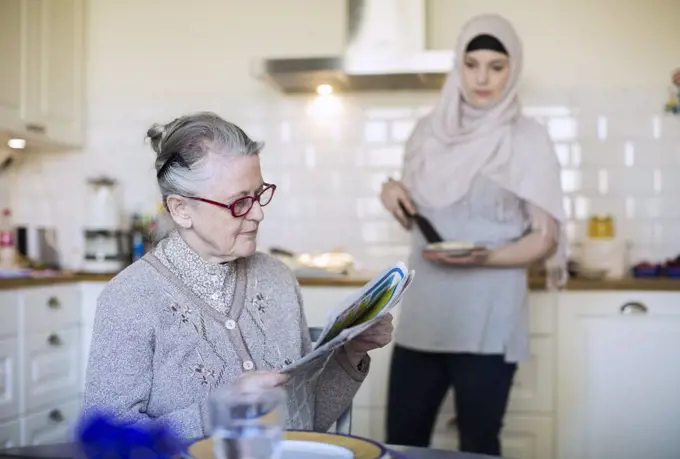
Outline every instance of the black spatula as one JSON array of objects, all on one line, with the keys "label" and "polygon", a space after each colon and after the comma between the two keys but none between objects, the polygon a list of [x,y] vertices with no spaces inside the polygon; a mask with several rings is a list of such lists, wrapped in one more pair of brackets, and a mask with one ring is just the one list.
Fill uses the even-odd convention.
[{"label": "black spatula", "polygon": [[416,224],[428,243],[432,243],[443,242],[442,238],[433,226],[428,219],[417,213],[413,214],[410,214],[400,200],[399,204],[402,211],[407,217],[415,221]]}]

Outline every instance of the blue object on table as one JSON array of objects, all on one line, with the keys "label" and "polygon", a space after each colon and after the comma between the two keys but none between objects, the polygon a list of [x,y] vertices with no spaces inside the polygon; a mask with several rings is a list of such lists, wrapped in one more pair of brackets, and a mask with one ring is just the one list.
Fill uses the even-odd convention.
[{"label": "blue object on table", "polygon": [[98,413],[82,419],[77,432],[77,445],[86,459],[125,459],[136,457],[147,459],[170,459],[176,457],[182,450],[182,443],[176,435],[166,426],[160,423],[151,423],[143,427],[137,426],[125,425],[115,422],[112,417],[104,413]]}]

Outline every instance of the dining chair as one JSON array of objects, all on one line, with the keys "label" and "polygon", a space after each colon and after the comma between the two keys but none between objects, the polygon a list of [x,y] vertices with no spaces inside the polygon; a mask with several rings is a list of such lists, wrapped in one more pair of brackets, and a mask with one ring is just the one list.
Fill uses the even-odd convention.
[{"label": "dining chair", "polygon": [[[352,404],[351,401],[349,406],[340,416],[337,420],[335,424],[335,432],[341,434],[349,435],[351,433],[352,419]],[[310,336],[313,343],[318,339],[323,329],[322,327],[310,327],[309,330]]]}]

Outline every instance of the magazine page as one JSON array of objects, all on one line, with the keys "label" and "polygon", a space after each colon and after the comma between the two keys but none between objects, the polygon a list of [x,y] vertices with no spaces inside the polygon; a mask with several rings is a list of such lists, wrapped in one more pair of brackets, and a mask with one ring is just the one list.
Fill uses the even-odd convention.
[{"label": "magazine page", "polygon": [[352,325],[369,316],[373,317],[388,303],[392,300],[398,285],[408,277],[408,269],[401,261],[387,268],[369,282],[356,293],[352,295],[331,310],[327,323],[316,344],[317,347],[338,335],[340,331]]},{"label": "magazine page", "polygon": [[301,358],[283,368],[281,372],[285,374],[298,374],[308,372],[311,367],[316,367],[319,361],[327,362],[333,352],[342,346],[347,342],[365,331],[380,319],[375,317],[375,319],[353,327],[349,329],[342,330],[335,338],[316,348]]},{"label": "magazine page", "polygon": [[379,321],[381,316],[387,313],[397,305],[406,289],[410,284],[414,275],[413,271],[409,272],[403,262],[389,268],[363,287],[358,293],[352,295],[340,305],[343,309],[337,308],[330,314],[328,323],[310,353],[285,367],[281,372],[296,374],[307,372],[312,366],[316,367],[319,361],[326,362],[332,353],[347,342],[365,331]]}]

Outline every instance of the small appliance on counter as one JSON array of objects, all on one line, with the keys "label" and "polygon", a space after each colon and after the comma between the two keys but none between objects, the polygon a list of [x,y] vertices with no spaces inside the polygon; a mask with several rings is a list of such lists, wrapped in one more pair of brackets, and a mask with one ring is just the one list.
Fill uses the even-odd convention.
[{"label": "small appliance on counter", "polygon": [[57,232],[55,228],[26,225],[17,227],[17,250],[20,255],[25,258],[34,269],[45,269],[58,270],[61,266],[57,242]]},{"label": "small appliance on counter", "polygon": [[98,177],[88,181],[89,189],[86,219],[84,226],[84,259],[80,270],[89,273],[116,273],[122,270],[129,262],[129,249],[130,245],[128,232],[123,230],[121,219],[121,211],[116,194],[116,180],[106,177]]},{"label": "small appliance on counter", "polygon": [[587,236],[575,244],[578,254],[578,263],[577,276],[587,278],[595,278],[618,279],[625,277],[628,271],[627,267],[629,243],[616,234],[614,220],[611,215],[593,216],[588,220]]}]

